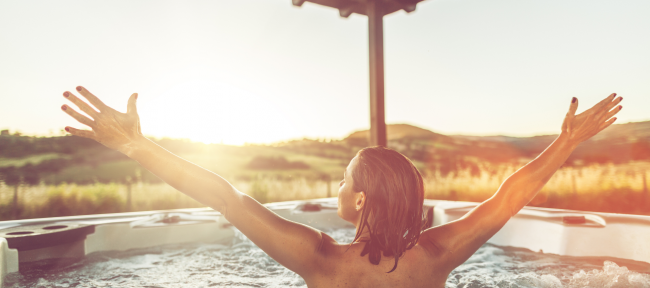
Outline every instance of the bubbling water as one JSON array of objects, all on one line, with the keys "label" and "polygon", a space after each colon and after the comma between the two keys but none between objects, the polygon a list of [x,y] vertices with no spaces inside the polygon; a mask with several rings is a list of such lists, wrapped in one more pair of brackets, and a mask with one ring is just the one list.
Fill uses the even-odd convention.
[{"label": "bubbling water", "polygon": [[[511,287],[576,288],[591,287],[620,288],[627,287],[650,288],[650,275],[631,271],[626,267],[619,267],[615,262],[596,257],[577,257],[563,256],[533,252],[527,249],[508,247],[501,247],[485,243],[471,258],[455,269],[449,276],[446,283],[446,288],[459,287],[467,288],[480,287]],[[618,261],[646,267],[641,268],[647,271],[648,265],[643,265],[639,262],[623,259],[616,259]]]},{"label": "bubbling water", "polygon": [[[108,287],[228,287],[236,286],[251,287],[306,287],[304,280],[275,261],[239,232],[230,243],[179,245],[132,250],[124,252],[109,252],[93,253],[79,262],[54,269],[32,269],[18,273],[10,273],[5,279],[4,287],[55,287],[59,288]],[[614,262],[601,260],[560,256],[533,252],[523,249],[485,244],[469,259],[452,272],[446,281],[446,288],[457,287],[467,288],[482,287],[564,287],[568,288],[581,287],[650,287],[650,275],[630,271],[625,267],[620,267]],[[337,229],[327,233],[340,243],[350,243],[355,235],[354,229]]]}]

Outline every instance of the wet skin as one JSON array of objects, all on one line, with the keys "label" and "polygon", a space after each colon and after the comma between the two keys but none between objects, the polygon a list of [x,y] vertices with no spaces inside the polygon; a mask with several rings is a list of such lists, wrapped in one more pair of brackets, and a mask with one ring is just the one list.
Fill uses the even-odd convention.
[{"label": "wet skin", "polygon": [[[417,245],[403,255],[396,270],[387,274],[394,264],[393,258],[383,256],[379,265],[371,265],[366,257],[359,257],[364,243],[338,243],[326,234],[311,227],[287,220],[277,215],[234,187],[220,176],[183,159],[166,150],[143,136],[136,107],[137,94],[132,94],[128,101],[127,113],[121,113],[109,107],[83,87],[79,86],[76,91],[97,110],[69,91],[64,92],[64,96],[92,118],[86,117],[67,105],[61,106],[62,110],[93,130],[81,130],[66,126],[66,131],[77,136],[93,139],[112,149],[122,152],[175,188],[202,203],[223,213],[227,219],[257,245],[278,262],[303,277],[309,287],[444,287],[446,278],[452,270],[465,261],[535,196],[579,144],[606,128],[617,119],[612,117],[620,111],[622,98],[612,94],[591,108],[577,115],[578,101],[574,98],[563,122],[560,134],[554,142],[535,159],[507,178],[492,197],[482,203],[458,220],[423,231]],[[338,215],[358,227],[366,196],[365,191],[353,191],[352,171],[356,168],[357,160],[355,156],[346,169],[339,188]]]}]

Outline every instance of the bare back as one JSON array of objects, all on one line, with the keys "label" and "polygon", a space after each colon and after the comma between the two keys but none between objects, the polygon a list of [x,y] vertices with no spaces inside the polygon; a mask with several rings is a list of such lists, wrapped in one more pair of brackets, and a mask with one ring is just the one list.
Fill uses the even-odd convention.
[{"label": "bare back", "polygon": [[394,267],[394,257],[383,257],[378,265],[371,264],[368,259],[368,255],[360,256],[365,243],[343,244],[337,243],[326,235],[326,239],[320,251],[323,257],[319,265],[315,265],[321,270],[305,278],[308,287],[369,287],[373,288],[394,287],[444,287],[448,273],[443,269],[439,269],[439,265],[444,264],[437,260],[432,251],[419,244],[408,250],[404,254],[399,260],[397,268],[392,273],[386,273]]}]

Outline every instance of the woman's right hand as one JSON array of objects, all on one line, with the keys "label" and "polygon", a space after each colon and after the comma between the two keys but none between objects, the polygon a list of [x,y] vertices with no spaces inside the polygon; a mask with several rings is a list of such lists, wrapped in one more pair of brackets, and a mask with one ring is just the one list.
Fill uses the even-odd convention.
[{"label": "woman's right hand", "polygon": [[98,111],[94,109],[84,101],[68,91],[62,94],[82,111],[91,117],[91,119],[79,113],[67,105],[64,105],[60,108],[69,115],[81,123],[90,127],[93,130],[82,130],[66,126],[65,130],[71,134],[77,136],[93,139],[109,148],[119,151],[128,155],[128,152],[134,143],[143,137],[141,132],[139,119],[136,107],[137,93],[132,94],[128,101],[127,109],[127,113],[121,113],[106,105],[97,97],[81,86],[77,86],[76,90],[94,106]]},{"label": "woman's right hand", "polygon": [[578,99],[574,97],[571,104],[562,126],[562,134],[566,134],[573,145],[577,145],[590,138],[609,126],[616,121],[615,115],[622,109],[622,106],[615,106],[622,101],[622,97],[616,97],[616,93],[613,93],[589,109],[575,116],[578,105]]}]

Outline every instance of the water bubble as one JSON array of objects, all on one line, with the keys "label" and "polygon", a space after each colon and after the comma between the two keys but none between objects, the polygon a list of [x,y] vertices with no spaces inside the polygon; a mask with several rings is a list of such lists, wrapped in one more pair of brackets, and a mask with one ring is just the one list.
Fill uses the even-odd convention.
[{"label": "water bubble", "polygon": [[454,270],[447,279],[446,288],[457,287],[532,287],[568,288],[603,287],[610,288],[629,287],[650,288],[650,275],[631,271],[626,267],[620,266],[613,261],[603,259],[602,266],[593,265],[593,257],[589,258],[572,257],[538,253],[519,248],[507,247],[502,247],[486,244],[464,263]]},{"label": "water bubble", "polygon": [[[92,287],[224,287],[236,286],[257,287],[306,287],[305,280],[276,262],[238,231],[235,238],[227,243],[181,245],[158,247],[121,252],[106,252],[91,254],[79,263],[56,270],[11,273],[5,277],[5,287],[73,287],[77,288]],[[525,249],[484,244],[472,257],[449,274],[445,288],[460,287],[468,288],[479,287],[520,288],[529,287],[556,288],[577,288],[594,287],[617,288],[621,287],[650,288],[650,275],[633,271],[610,260],[594,263],[593,258],[588,259],[533,252]],[[355,235],[355,229],[337,229],[327,233],[340,243],[350,243]]]}]

